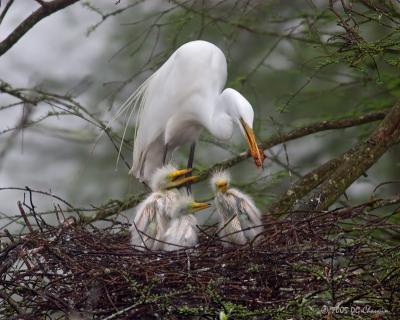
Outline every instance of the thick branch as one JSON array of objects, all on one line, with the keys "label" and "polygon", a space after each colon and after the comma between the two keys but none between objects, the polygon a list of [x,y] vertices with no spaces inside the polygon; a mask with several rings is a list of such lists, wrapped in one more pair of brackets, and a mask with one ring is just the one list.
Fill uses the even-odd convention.
[{"label": "thick branch", "polygon": [[336,120],[327,120],[320,122],[315,123],[293,130],[286,134],[277,134],[268,139],[262,143],[263,149],[268,149],[275,145],[309,135],[315,133],[328,130],[336,129],[340,129],[347,128],[364,124],[379,120],[382,120],[386,116],[390,109],[389,108],[383,111],[368,113],[361,116],[356,117],[352,117]]},{"label": "thick branch", "polygon": [[6,52],[16,43],[36,24],[41,20],[46,17],[80,0],[55,0],[50,2],[45,2],[35,11],[16,27],[4,40],[0,42],[0,56]]},{"label": "thick branch", "polygon": [[323,182],[340,165],[343,160],[344,155],[340,156],[340,157],[330,160],[312,171],[296,181],[296,183],[292,186],[276,201],[271,204],[268,210],[269,214],[275,214],[284,213],[292,207],[296,201],[300,199]]},{"label": "thick branch", "polygon": [[137,205],[146,197],[147,193],[145,192],[140,194],[131,196],[124,201],[111,201],[107,204],[101,207],[96,213],[89,215],[83,216],[81,214],[80,219],[83,223],[88,224],[96,221],[105,219],[106,218],[119,213],[125,210],[135,207]]},{"label": "thick branch", "polygon": [[365,173],[391,146],[399,141],[400,137],[400,101],[391,108],[391,109],[385,118],[369,137],[367,141],[360,143],[354,147],[348,156],[344,157],[343,161],[339,167],[331,174],[329,178],[322,183],[312,194],[301,201],[296,209],[301,210],[325,210],[337,200],[355,180]]}]

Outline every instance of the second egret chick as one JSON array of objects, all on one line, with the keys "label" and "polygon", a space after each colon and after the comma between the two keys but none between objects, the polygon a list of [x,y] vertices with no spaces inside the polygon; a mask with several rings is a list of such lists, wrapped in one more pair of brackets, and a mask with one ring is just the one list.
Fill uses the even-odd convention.
[{"label": "second egret chick", "polygon": [[214,200],[219,217],[219,236],[222,238],[224,246],[229,246],[233,243],[242,245],[252,241],[255,237],[263,231],[261,219],[261,214],[250,197],[239,190],[230,187],[230,174],[226,171],[219,171],[214,173],[211,179],[211,185],[215,193],[215,198]]},{"label": "second egret chick", "polygon": [[181,249],[185,247],[191,247],[197,244],[198,238],[196,229],[197,219],[192,213],[208,208],[210,205],[207,203],[203,203],[195,202],[191,196],[180,194],[179,198],[175,202],[172,209],[171,214],[172,219],[168,228],[165,234],[165,239],[164,250],[169,251]]},{"label": "second egret chick", "polygon": [[163,245],[162,241],[171,218],[170,214],[172,206],[179,196],[179,192],[175,189],[185,184],[193,182],[198,177],[194,176],[186,177],[185,175],[191,171],[191,169],[178,170],[170,164],[156,170],[151,179],[151,187],[153,192],[144,200],[138,205],[134,222],[130,228],[131,244],[141,250],[146,248],[152,250],[157,250],[161,249]]}]

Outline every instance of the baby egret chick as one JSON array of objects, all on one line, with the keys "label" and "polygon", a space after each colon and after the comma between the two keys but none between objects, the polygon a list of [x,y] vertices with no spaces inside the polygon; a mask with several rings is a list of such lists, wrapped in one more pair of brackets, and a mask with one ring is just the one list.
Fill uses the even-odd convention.
[{"label": "baby egret chick", "polygon": [[216,206],[220,221],[219,226],[219,236],[225,241],[223,246],[230,246],[232,243],[241,245],[251,241],[264,230],[261,224],[261,213],[256,207],[253,201],[249,196],[238,190],[230,187],[230,174],[226,171],[220,171],[215,173],[214,173],[211,179],[211,185],[215,193],[215,197],[214,201]]},{"label": "baby egret chick", "polygon": [[169,251],[181,249],[184,247],[191,247],[197,244],[198,240],[196,229],[197,219],[191,214],[197,211],[205,209],[211,206],[207,203],[199,203],[194,201],[192,197],[181,194],[174,204],[171,213],[172,220],[165,234],[165,239],[164,250]]},{"label": "baby egret chick", "polygon": [[170,216],[172,205],[178,198],[179,194],[176,188],[185,184],[193,182],[198,177],[194,176],[186,177],[185,175],[191,171],[191,169],[178,170],[170,164],[156,170],[151,179],[150,185],[153,192],[144,200],[138,206],[134,222],[130,228],[131,244],[141,250],[145,249],[156,250],[160,249],[163,245],[161,241],[164,236],[171,218]]}]

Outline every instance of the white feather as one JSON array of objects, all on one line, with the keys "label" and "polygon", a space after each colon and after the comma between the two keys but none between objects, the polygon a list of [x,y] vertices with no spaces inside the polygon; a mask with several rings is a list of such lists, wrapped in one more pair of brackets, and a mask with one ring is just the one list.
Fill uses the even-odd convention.
[{"label": "white feather", "polygon": [[172,165],[169,164],[157,169],[153,174],[150,180],[150,186],[153,191],[159,191],[165,189],[168,183],[168,179],[170,174],[177,170],[177,168]]},{"label": "white feather", "polygon": [[197,244],[198,240],[196,229],[197,220],[193,215],[189,215],[180,218],[174,219],[171,221],[170,225],[165,234],[165,239],[163,240],[167,243],[164,246],[164,250],[169,251],[181,249],[184,247],[191,247]]},{"label": "white feather", "polygon": [[[261,219],[261,212],[258,210],[250,196],[249,196],[235,188],[229,188],[230,180],[230,175],[225,171],[214,173],[211,179],[211,184],[216,193],[214,201],[219,217],[219,236],[222,238],[224,246],[230,246],[231,243],[238,244],[244,244],[251,241],[259,234],[263,231]],[[217,185],[226,182],[228,189],[225,191],[218,191]]]},{"label": "white feather", "polygon": [[210,180],[210,184],[213,190],[216,191],[217,191],[217,185],[220,183],[225,182],[227,185],[229,187],[231,179],[230,173],[226,170],[216,170],[212,175]]},{"label": "white feather", "polygon": [[[227,64],[223,52],[216,46],[208,42],[199,40],[186,43],[177,49],[162,66],[132,94],[119,110],[123,112],[129,110],[128,122],[133,115],[136,125],[134,138],[133,161],[130,173],[143,181],[148,182],[155,169],[162,166],[163,155],[168,148],[168,157],[174,149],[184,144],[195,142],[204,128],[217,138],[225,140],[232,136],[234,123],[240,126],[241,118],[252,128],[254,112],[249,102],[238,92],[232,89],[223,89],[225,85],[227,76]],[[123,138],[126,131],[125,127]]]},{"label": "white feather", "polygon": [[182,196],[176,189],[169,190],[165,190],[166,184],[167,186],[169,174],[177,170],[171,164],[158,169],[151,179],[151,183],[153,191],[150,195],[137,206],[135,219],[130,228],[131,244],[141,250],[146,248],[152,250],[158,250],[162,248],[162,241],[171,219],[172,207]]},{"label": "white feather", "polygon": [[197,244],[198,240],[197,232],[196,230],[197,220],[193,214],[189,214],[188,210],[193,201],[194,201],[192,197],[185,194],[181,192],[175,202],[171,211],[171,217],[172,219],[165,234],[164,240],[166,243],[164,246],[164,250],[169,251],[181,249],[185,247],[191,247]]}]

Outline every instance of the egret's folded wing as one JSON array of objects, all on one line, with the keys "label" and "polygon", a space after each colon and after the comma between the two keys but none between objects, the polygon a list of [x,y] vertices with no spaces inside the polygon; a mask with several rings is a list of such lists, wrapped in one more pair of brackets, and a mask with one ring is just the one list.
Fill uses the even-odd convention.
[{"label": "egret's folded wing", "polygon": [[173,244],[179,244],[179,240],[180,234],[179,236],[180,224],[180,219],[173,219],[170,224],[165,234],[165,236],[164,240],[166,243],[164,246],[164,250],[171,251],[180,249],[179,245],[178,247]]},{"label": "egret's folded wing", "polygon": [[263,231],[262,223],[260,217],[260,213],[254,204],[251,198],[245,194],[236,189],[229,189],[229,195],[236,204],[235,209],[241,228],[245,237],[250,241]]},{"label": "egret's folded wing", "polygon": [[193,215],[189,215],[181,218],[182,219],[183,227],[182,229],[187,231],[183,234],[183,245],[189,247],[195,246],[198,242],[198,237],[196,228],[197,220]]},{"label": "egret's folded wing", "polygon": [[233,219],[231,219],[224,229],[226,237],[225,237],[221,240],[223,240],[231,242],[238,244],[244,244],[247,242],[244,234],[242,230],[242,224],[238,216],[236,214]]},{"label": "egret's folded wing", "polygon": [[262,223],[261,220],[261,212],[258,210],[253,201],[249,196],[236,189],[231,189],[229,190],[232,195],[236,198],[238,210],[240,210],[240,213],[245,214],[246,214],[251,222],[255,225],[259,225]]},{"label": "egret's folded wing", "polygon": [[[139,96],[135,102],[139,101],[139,107],[134,106],[137,110],[135,117],[136,126],[133,153],[133,161],[131,173],[144,180],[149,180],[148,174],[153,170],[145,170],[142,166],[147,165],[151,166],[151,161],[161,162],[163,154],[164,132],[167,121],[176,111],[179,105],[174,97],[176,90],[173,79],[174,75],[174,54],[146,81]],[[151,152],[152,147],[156,149],[155,152]]]},{"label": "egret's folded wing", "polygon": [[142,202],[138,206],[134,222],[130,228],[131,240],[131,245],[146,247],[151,249],[154,240],[152,238],[156,237],[158,230],[157,216],[158,206],[158,201],[160,198],[158,195],[153,193]]}]

